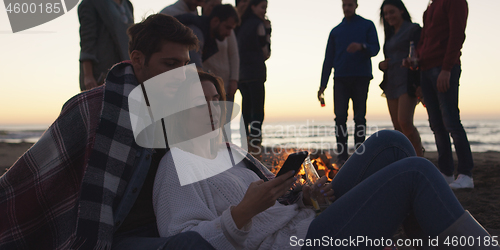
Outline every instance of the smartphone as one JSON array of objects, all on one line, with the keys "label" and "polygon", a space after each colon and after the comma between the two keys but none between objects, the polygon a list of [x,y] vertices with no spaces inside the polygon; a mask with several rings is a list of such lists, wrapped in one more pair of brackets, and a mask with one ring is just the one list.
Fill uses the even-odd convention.
[{"label": "smartphone", "polygon": [[296,175],[298,173],[300,169],[302,164],[308,155],[308,151],[302,151],[296,153],[290,154],[284,163],[282,167],[276,176],[277,177],[286,173],[287,172],[294,170]]}]

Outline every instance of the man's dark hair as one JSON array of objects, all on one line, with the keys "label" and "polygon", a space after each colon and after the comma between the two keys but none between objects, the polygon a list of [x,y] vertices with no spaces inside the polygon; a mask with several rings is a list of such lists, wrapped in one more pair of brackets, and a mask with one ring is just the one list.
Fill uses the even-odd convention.
[{"label": "man's dark hair", "polygon": [[225,4],[223,5],[219,5],[213,8],[213,9],[209,17],[211,21],[214,17],[218,17],[221,22],[225,21],[230,18],[234,19],[236,23],[239,23],[239,16],[233,6],[229,4]]},{"label": "man's dark hair", "polygon": [[135,50],[142,52],[145,56],[145,64],[147,65],[152,54],[160,51],[164,42],[173,42],[188,46],[188,50],[198,49],[198,40],[191,29],[185,26],[172,16],[161,14],[151,15],[141,22],[133,25],[126,31],[129,37],[129,53]]},{"label": "man's dark hair", "polygon": [[355,4],[358,5],[358,0],[354,0]]}]

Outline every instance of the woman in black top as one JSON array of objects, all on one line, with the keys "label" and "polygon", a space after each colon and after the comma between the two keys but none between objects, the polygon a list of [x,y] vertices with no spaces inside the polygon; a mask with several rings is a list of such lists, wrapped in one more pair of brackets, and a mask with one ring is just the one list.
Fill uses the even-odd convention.
[{"label": "woman in black top", "polygon": [[244,130],[246,134],[242,134],[242,138],[248,135],[249,151],[259,158],[262,138],[261,130],[264,117],[264,111],[265,89],[264,84],[266,80],[266,68],[265,61],[270,57],[270,23],[265,16],[267,8],[267,0],[252,0],[242,16],[242,22],[237,31],[237,36],[240,58],[240,77],[238,86],[242,95],[242,114],[244,122]]}]

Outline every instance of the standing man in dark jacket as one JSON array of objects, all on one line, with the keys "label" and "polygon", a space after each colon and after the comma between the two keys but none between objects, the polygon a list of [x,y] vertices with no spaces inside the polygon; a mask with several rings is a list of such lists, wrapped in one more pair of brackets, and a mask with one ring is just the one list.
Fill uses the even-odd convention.
[{"label": "standing man in dark jacket", "polygon": [[[421,73],[421,86],[428,113],[430,126],[434,134],[439,157],[438,164],[443,175],[453,189],[474,187],[471,171],[474,165],[469,142],[465,131],[461,123],[458,105],[458,92],[461,70],[460,59],[462,46],[465,39],[465,31],[468,14],[468,5],[466,0],[434,0],[429,6],[423,17],[424,24],[418,48]],[[458,178],[454,179],[454,166],[450,138],[450,134],[453,139],[458,159]]]},{"label": "standing man in dark jacket", "polygon": [[83,91],[88,90],[103,84],[104,80],[109,69],[115,64],[129,59],[128,50],[128,37],[126,31],[134,22],[133,7],[129,0],[83,0],[78,7],[78,15],[80,23],[80,44],[81,48],[80,57],[80,89]]},{"label": "standing man in dark jacket", "polygon": [[348,133],[346,124],[347,120],[349,99],[352,99],[355,125],[355,144],[357,148],[364,142],[366,131],[366,103],[369,85],[370,80],[373,78],[372,73],[371,57],[377,55],[380,49],[377,33],[374,25],[372,21],[365,19],[355,13],[358,6],[357,0],[342,0],[342,6],[345,17],[342,22],[331,31],[326,50],[321,79],[321,84],[318,93],[318,98],[322,95],[327,86],[328,80],[330,76],[332,67],[335,69],[334,76],[334,108],[336,127],[337,148],[338,152],[337,163],[341,165],[348,159],[347,137]]}]

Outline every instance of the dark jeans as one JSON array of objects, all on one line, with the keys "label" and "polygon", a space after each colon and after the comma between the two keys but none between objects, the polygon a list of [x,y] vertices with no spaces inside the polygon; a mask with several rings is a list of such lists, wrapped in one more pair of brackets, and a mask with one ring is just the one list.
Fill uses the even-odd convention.
[{"label": "dark jeans", "polygon": [[369,77],[336,77],[334,80],[334,108],[336,127],[336,133],[338,160],[345,160],[349,157],[347,144],[348,138],[348,131],[346,123],[348,118],[349,100],[352,99],[353,105],[355,128],[354,135],[355,145],[357,147],[364,142],[366,133],[366,121],[365,117],[366,113],[366,103],[370,79]]},{"label": "dark jeans", "polygon": [[437,67],[421,72],[421,86],[427,109],[431,130],[433,131],[439,156],[438,163],[441,172],[449,176],[453,175],[454,171],[454,165],[450,137],[450,133],[453,140],[458,159],[458,174],[472,175],[471,171],[474,165],[469,142],[465,131],[461,123],[458,105],[459,97],[459,80],[461,72],[461,65],[456,65],[452,68],[450,80],[450,87],[447,92],[443,93],[437,91],[437,80],[438,76],[441,71],[441,67]]},{"label": "dark jeans", "polygon": [[244,122],[244,130],[245,134],[243,136],[243,130],[240,130],[242,135],[242,139],[248,136],[256,138],[261,137],[262,125],[264,118],[265,87],[264,86],[265,80],[255,80],[253,81],[242,81],[238,83],[238,87],[241,93],[242,97],[242,114]]},{"label": "dark jeans", "polygon": [[[410,230],[410,237],[426,235],[422,241],[427,242],[429,236],[434,237],[438,235],[451,225],[465,212],[461,205],[436,167],[430,162],[424,158],[416,157],[413,146],[403,134],[397,131],[379,131],[366,140],[349,159],[333,180],[332,184],[337,200],[311,222],[307,235],[307,239],[320,239],[324,236],[342,240],[361,236],[373,239],[390,239],[401,224]],[[347,247],[342,249],[383,249],[379,247],[366,247],[362,245]],[[415,220],[419,223],[410,223]],[[310,247],[315,249],[320,247]]]},{"label": "dark jeans", "polygon": [[174,236],[165,238],[166,237],[160,237],[157,230],[156,223],[148,225],[114,236],[112,250],[139,250],[137,249],[146,250],[172,250],[183,249],[200,250],[207,249],[214,250],[214,248],[204,239],[198,233],[191,231],[180,233]]}]

